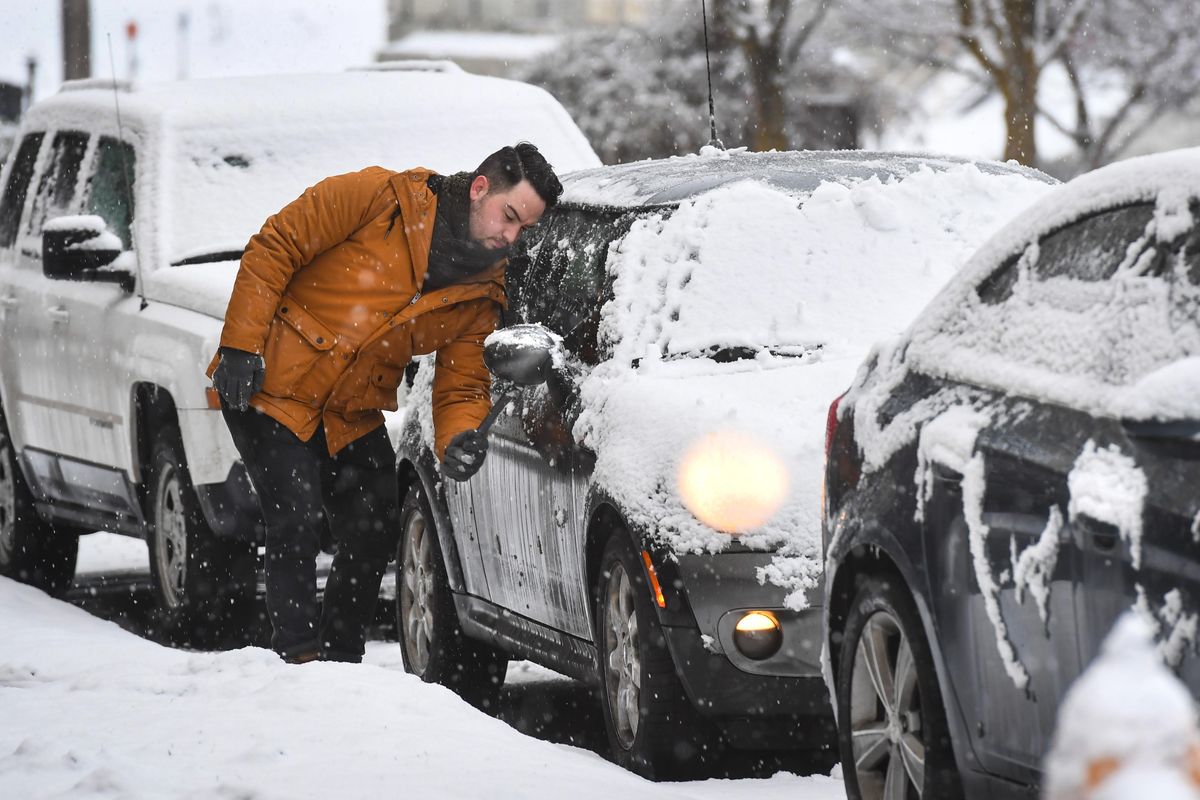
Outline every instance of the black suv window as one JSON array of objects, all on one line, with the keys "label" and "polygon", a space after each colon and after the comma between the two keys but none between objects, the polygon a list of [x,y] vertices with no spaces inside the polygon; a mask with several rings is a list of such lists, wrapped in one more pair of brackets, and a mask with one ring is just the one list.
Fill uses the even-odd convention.
[{"label": "black suv window", "polygon": [[981,283],[977,290],[979,298],[985,303],[996,304],[1008,300],[1023,268],[1027,268],[1031,278],[1041,281],[1062,277],[1089,282],[1096,282],[1110,279],[1119,268],[1132,269],[1136,266],[1140,274],[1155,274],[1161,271],[1167,256],[1167,248],[1157,248],[1147,232],[1154,215],[1154,204],[1143,203],[1104,211],[1081,219],[1046,236],[1037,246],[1012,259]]},{"label": "black suv window", "polygon": [[29,185],[36,165],[38,154],[45,135],[41,132],[27,134],[22,140],[16,153],[0,203],[0,248],[10,247],[15,241],[22,214],[28,194]]},{"label": "black suv window", "polygon": [[[1144,203],[1102,212],[1078,221],[1042,240],[1038,257],[1033,267],[1034,276],[1040,280],[1062,276],[1084,281],[1100,281],[1110,279],[1119,268],[1132,269],[1142,255],[1151,254],[1155,244],[1146,233],[1154,214],[1154,205]],[[1145,264],[1138,271],[1146,275],[1155,271]],[[1154,261],[1161,267],[1161,259],[1147,258]]]},{"label": "black suv window", "polygon": [[600,308],[604,299],[607,280],[605,265],[610,244],[628,231],[634,215],[616,210],[571,208],[556,211],[538,248],[535,260],[524,277],[520,292],[523,316],[527,321],[540,323],[565,338],[567,346],[587,364],[599,362],[597,343]]},{"label": "black suv window", "polygon": [[33,237],[39,236],[46,220],[71,213],[81,165],[87,149],[88,137],[85,133],[68,131],[56,134],[52,142],[50,160],[39,182],[26,231]]}]

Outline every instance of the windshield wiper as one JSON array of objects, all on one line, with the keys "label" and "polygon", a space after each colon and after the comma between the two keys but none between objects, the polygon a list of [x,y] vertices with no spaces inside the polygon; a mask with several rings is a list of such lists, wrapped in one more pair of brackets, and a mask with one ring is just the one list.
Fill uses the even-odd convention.
[{"label": "windshield wiper", "polygon": [[187,257],[171,263],[171,266],[181,266],[206,263],[213,263],[229,261],[239,261],[243,254],[244,250],[224,250]]},{"label": "windshield wiper", "polygon": [[[705,358],[721,364],[754,359],[764,352],[775,357],[809,359],[819,354],[823,348],[823,343],[804,345],[779,345],[767,347],[756,347],[741,345],[714,345],[698,350],[669,353],[663,353],[662,361],[675,361]],[[633,359],[632,366],[637,369],[642,359]]]}]

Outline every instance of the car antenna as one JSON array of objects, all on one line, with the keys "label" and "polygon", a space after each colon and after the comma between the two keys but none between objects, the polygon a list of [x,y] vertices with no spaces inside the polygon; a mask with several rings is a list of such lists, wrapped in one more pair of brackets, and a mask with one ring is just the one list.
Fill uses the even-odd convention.
[{"label": "car antenna", "polygon": [[707,75],[708,87],[708,102],[710,125],[710,140],[707,145],[725,151],[725,146],[717,136],[716,120],[711,77],[711,66],[709,52],[709,42],[706,7],[706,0],[701,0]]},{"label": "car antenna", "polygon": [[[126,201],[132,207],[133,200],[132,189],[129,173],[129,167],[125,149],[126,143],[119,104],[119,95],[110,32],[107,37],[110,60],[110,67],[119,140],[117,146],[120,161]],[[148,307],[142,275],[140,251],[134,242],[134,219],[131,212],[129,229],[131,243],[133,247],[140,301],[139,310],[144,310]]]}]

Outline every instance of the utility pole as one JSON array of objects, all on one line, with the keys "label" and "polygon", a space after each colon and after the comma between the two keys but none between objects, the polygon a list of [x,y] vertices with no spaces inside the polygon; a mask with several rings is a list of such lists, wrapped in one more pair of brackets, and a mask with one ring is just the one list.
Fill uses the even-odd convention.
[{"label": "utility pole", "polygon": [[64,80],[78,79],[91,77],[90,56],[91,52],[90,41],[90,9],[89,0],[62,0],[62,30],[63,76]]},{"label": "utility pole", "polygon": [[26,60],[27,76],[22,113],[32,105],[34,98],[34,94],[38,61],[36,55],[30,54]]}]

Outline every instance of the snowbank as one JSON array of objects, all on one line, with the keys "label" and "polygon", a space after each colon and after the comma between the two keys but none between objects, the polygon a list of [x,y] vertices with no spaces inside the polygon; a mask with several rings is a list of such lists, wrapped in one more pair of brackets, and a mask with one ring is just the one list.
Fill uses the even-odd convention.
[{"label": "snowbank", "polygon": [[162,648],[27,587],[0,577],[0,615],[6,623],[0,647],[0,796],[27,798],[249,798],[410,797],[476,798],[566,796],[584,798],[714,798],[734,792],[743,797],[829,799],[844,796],[840,780],[779,775],[770,780],[714,781],[674,785],[653,785],[584,750],[534,740],[475,710],[442,687],[427,685],[402,672],[395,643],[373,644],[367,656],[379,665],[312,664],[289,667],[267,650],[250,648],[224,653],[197,653]]}]

